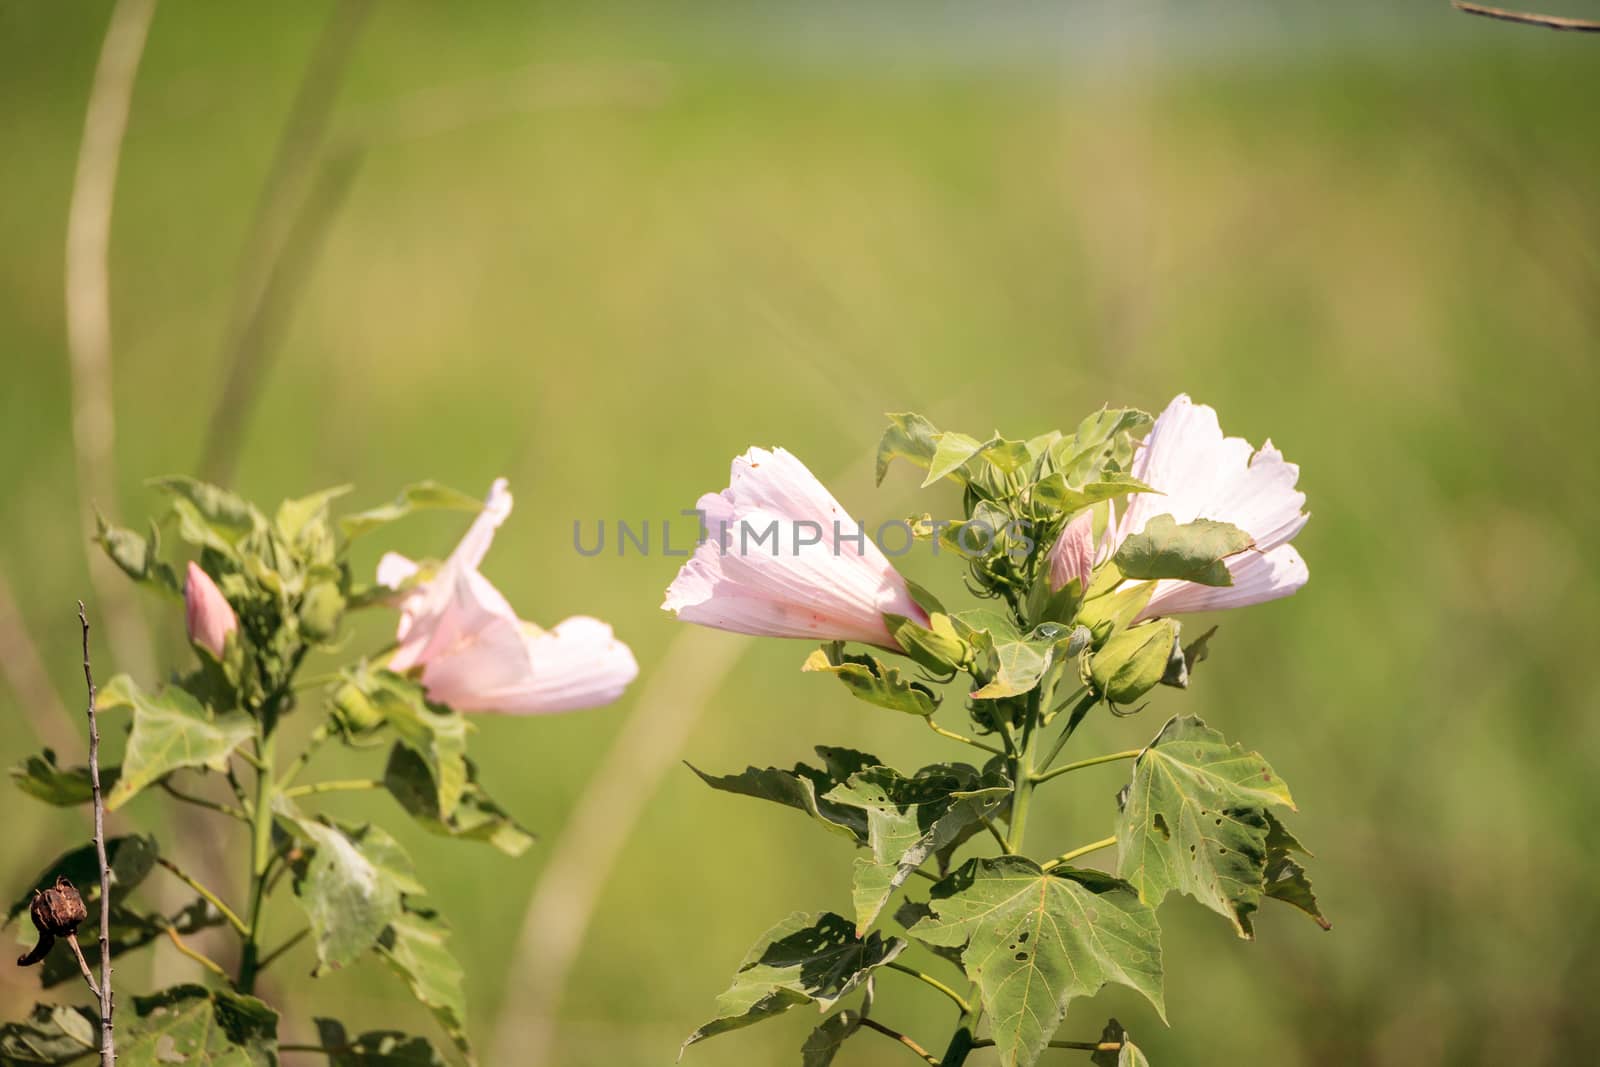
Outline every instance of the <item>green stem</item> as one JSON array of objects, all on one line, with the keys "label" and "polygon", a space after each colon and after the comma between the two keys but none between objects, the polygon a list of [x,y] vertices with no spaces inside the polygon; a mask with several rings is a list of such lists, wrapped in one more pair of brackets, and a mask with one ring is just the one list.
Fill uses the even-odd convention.
[{"label": "green stem", "polygon": [[[1101,698],[1092,688],[1083,688],[1072,702],[1067,724],[1057,737],[1048,755],[1040,764],[1041,769],[1050,767],[1058,756],[1071,736],[1077,725],[1090,708]],[[1056,716],[1052,715],[1046,718],[1051,721]]]},{"label": "green stem", "polygon": [[1144,752],[1144,748],[1122,751],[1069,763],[1045,772],[1032,775],[1034,783],[1039,784],[1073,771],[1102,764],[1128,759],[1135,759]]},{"label": "green stem", "polygon": [[866,1028],[885,1035],[897,1041],[926,1062],[937,1066],[940,1061],[909,1036],[882,1024],[873,1019],[864,1017],[860,1021],[860,1025]]},{"label": "green stem", "polygon": [[914,977],[935,989],[947,997],[958,1006],[963,1014],[970,1013],[971,1007],[968,1001],[949,986],[937,979],[913,967],[895,961],[891,961],[885,965],[890,969]]},{"label": "green stem", "polygon": [[248,928],[232,909],[213,892],[177,866],[175,863],[163,856],[157,856],[156,862],[186,884],[216,909],[231,926],[242,935],[248,936]]},{"label": "green stem", "polygon": [[249,923],[241,958],[238,988],[242,994],[252,994],[260,963],[260,949],[267,876],[272,860],[271,833],[276,785],[273,770],[276,742],[273,719],[264,709],[262,734],[256,759],[258,766],[257,793],[253,813],[253,836],[251,870],[252,898]]},{"label": "green stem", "polygon": [[265,970],[273,962],[297,945],[311,933],[310,927],[303,928],[275,949],[262,956],[257,966],[258,973]]},{"label": "green stem", "polygon": [[208,809],[248,823],[249,818],[242,809],[183,792],[163,779],[159,784],[163,790],[176,799],[189,804]]},{"label": "green stem", "polygon": [[936,734],[997,755],[1006,755],[1003,750],[957,732],[939,726],[930,716],[923,719]]},{"label": "green stem", "polygon": [[277,784],[280,790],[286,790],[310,761],[313,755],[330,736],[330,731],[326,723],[318,725],[309,736],[306,747],[289,766]]},{"label": "green stem", "polygon": [[285,789],[282,794],[286,798],[297,798],[330,792],[353,791],[385,788],[384,781],[373,779],[355,779],[326,781]]},{"label": "green stem", "polygon": [[1043,870],[1048,871],[1065,864],[1084,855],[1109,847],[1116,844],[1117,839],[1114,835],[1109,837],[1093,842],[1067,852],[1056,858],[1041,865]]}]

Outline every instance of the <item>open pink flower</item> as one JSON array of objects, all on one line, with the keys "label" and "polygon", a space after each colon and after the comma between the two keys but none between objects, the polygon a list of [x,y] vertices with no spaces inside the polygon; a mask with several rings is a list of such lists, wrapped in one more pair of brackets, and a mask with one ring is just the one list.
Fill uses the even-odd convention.
[{"label": "open pink flower", "polygon": [[784,450],[753,448],[733,461],[728,489],[702,496],[697,505],[709,534],[667,589],[662,607],[686,622],[747,634],[819,640],[853,640],[899,650],[881,616],[897,614],[927,625],[928,616],[911,595],[906,582],[873,541],[799,459]]},{"label": "open pink flower", "polygon": [[[575,615],[546,632],[519,618],[504,597],[478,570],[497,529],[513,508],[505,479],[495,481],[484,508],[458,546],[437,572],[409,588],[399,601],[398,647],[387,666],[398,673],[421,667],[421,680],[431,699],[463,711],[554,712],[603,705],[616,700],[639,671],[629,647],[615,639],[611,627],[596,619]],[[418,573],[418,564],[391,552],[378,563],[378,584],[397,589]]]},{"label": "open pink flower", "polygon": [[222,657],[227,637],[238,629],[238,619],[224,596],[213,580],[192,560],[187,567],[185,586],[186,626],[191,642],[207,650],[218,659]]},{"label": "open pink flower", "polygon": [[1213,587],[1180,580],[1160,580],[1141,618],[1242,607],[1288,596],[1306,583],[1310,571],[1290,542],[1310,518],[1303,510],[1306,495],[1295,488],[1300,468],[1286,461],[1269,440],[1255,452],[1244,438],[1224,437],[1215,410],[1208,406],[1194,404],[1187,395],[1178,395],[1160,415],[1134,457],[1131,474],[1159,492],[1133,494],[1118,527],[1112,550],[1157,515],[1170,514],[1179,525],[1201,518],[1231,523],[1253,536],[1254,547],[1225,561],[1233,581],[1229,587]]}]

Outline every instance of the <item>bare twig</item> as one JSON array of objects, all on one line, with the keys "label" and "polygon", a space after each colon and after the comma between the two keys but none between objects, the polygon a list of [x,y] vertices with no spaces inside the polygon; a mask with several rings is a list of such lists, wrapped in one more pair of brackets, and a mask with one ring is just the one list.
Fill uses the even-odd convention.
[{"label": "bare twig", "polygon": [[1587,32],[1600,32],[1600,22],[1566,17],[1508,10],[1457,0],[1452,0],[1453,6],[1461,12],[1493,19],[1528,25],[1533,25],[1560,31]]},{"label": "bare twig", "polygon": [[66,934],[66,939],[80,967],[81,972],[92,994],[96,999],[100,999],[100,990],[87,960],[75,933]]},{"label": "bare twig", "polygon": [[[65,308],[73,403],[73,432],[79,489],[80,522],[87,538],[95,533],[94,502],[109,505],[116,497],[108,256],[116,178],[134,84],[156,0],[118,0],[112,14],[93,80],[68,213],[65,263]],[[116,569],[97,550],[88,550],[90,578],[117,662],[135,676],[148,677],[153,669],[152,641],[145,622]]]},{"label": "bare twig", "polygon": [[298,88],[255,213],[247,241],[222,356],[225,377],[207,434],[200,464],[201,476],[217,483],[228,481],[236,462],[252,400],[272,349],[271,341],[293,299],[294,286],[302,279],[311,258],[359,163],[359,152],[346,155],[339,166],[321,167],[328,121],[348,63],[371,5],[370,0],[342,0],[331,15]]},{"label": "bare twig", "polygon": [[[93,677],[89,649],[89,625],[82,600],[78,604],[78,616],[81,626],[83,669],[88,696],[87,713],[89,732],[88,762],[94,815],[94,839],[99,867],[100,891],[100,925],[99,936],[101,972],[96,995],[99,1000],[102,1038],[101,1053],[102,1067],[114,1067],[115,1061],[113,1026],[114,1003],[111,982],[112,967],[109,943],[110,893],[111,878],[105,843],[104,826],[104,808],[99,775],[99,734],[96,713],[96,688]],[[72,946],[77,950],[75,937]]]}]

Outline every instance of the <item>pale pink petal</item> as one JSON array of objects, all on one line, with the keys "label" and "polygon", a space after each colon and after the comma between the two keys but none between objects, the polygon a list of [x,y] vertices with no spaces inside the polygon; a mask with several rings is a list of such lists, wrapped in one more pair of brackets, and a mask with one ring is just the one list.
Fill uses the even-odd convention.
[{"label": "pale pink petal", "polygon": [[1148,606],[1139,614],[1139,619],[1249,606],[1289,596],[1307,583],[1309,576],[1308,567],[1293,546],[1284,544],[1264,553],[1252,550],[1227,560],[1227,565],[1234,584],[1224,587],[1213,587],[1185,581],[1160,581]]},{"label": "pale pink petal", "polygon": [[1053,591],[1059,591],[1074,580],[1078,580],[1080,592],[1089,588],[1096,560],[1097,551],[1093,534],[1094,513],[1086,509],[1068,523],[1047,555],[1050,585]]},{"label": "pale pink petal", "polygon": [[474,569],[479,567],[491,544],[496,530],[511,513],[513,501],[506,478],[499,478],[494,481],[484,507],[452,554],[449,561]]},{"label": "pale pink petal", "polygon": [[406,557],[394,552],[388,552],[380,559],[376,573],[376,584],[391,589],[398,589],[420,569],[418,564]]},{"label": "pale pink petal", "polygon": [[185,587],[186,626],[190,641],[206,650],[219,659],[223,654],[227,636],[238,629],[237,618],[224,596],[210,576],[191,560],[187,567]]},{"label": "pale pink petal", "polygon": [[670,585],[662,606],[685,621],[736,632],[795,638],[857,640],[893,649],[897,646],[882,619],[883,614],[903,615],[925,624],[928,617],[911,596],[907,585],[869,535],[857,537],[858,525],[801,462],[786,451],[753,448],[733,462],[729,489],[702,497],[699,504],[709,535]]},{"label": "pale pink petal", "polygon": [[472,643],[450,656],[427,665],[422,680],[431,698],[465,711],[489,711],[519,714],[558,712],[600,706],[615,701],[638,675],[638,666],[628,646],[616,639],[610,626],[598,620],[580,616],[567,619],[548,632],[496,623],[483,630]]}]

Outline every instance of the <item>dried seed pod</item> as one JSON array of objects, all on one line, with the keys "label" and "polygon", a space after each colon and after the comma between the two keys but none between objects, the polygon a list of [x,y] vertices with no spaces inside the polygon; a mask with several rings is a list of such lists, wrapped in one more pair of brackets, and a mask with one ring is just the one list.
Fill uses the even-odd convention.
[{"label": "dried seed pod", "polygon": [[30,915],[39,935],[39,940],[33,950],[18,959],[18,966],[30,966],[43,960],[52,947],[56,938],[74,935],[79,925],[87,919],[87,910],[79,892],[70,880],[64,876],[58,876],[53,886],[41,891],[36,889],[30,907]]}]

